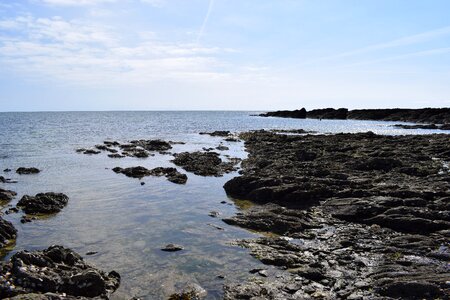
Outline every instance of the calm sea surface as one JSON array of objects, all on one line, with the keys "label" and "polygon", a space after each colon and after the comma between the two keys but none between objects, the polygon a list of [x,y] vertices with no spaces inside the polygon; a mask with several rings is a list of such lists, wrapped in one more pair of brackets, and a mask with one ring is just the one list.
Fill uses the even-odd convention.
[{"label": "calm sea surface", "polygon": [[[122,275],[122,285],[113,298],[126,299],[135,296],[147,299],[162,299],[188,282],[197,283],[208,290],[208,299],[220,298],[222,286],[227,280],[232,282],[247,279],[249,270],[262,265],[245,250],[229,244],[232,240],[258,236],[245,230],[226,225],[221,218],[233,215],[246,204],[229,199],[222,188],[223,184],[238,174],[229,174],[218,178],[202,177],[187,173],[189,178],[186,185],[173,184],[164,178],[147,177],[142,180],[147,184],[141,186],[140,181],[111,171],[115,166],[128,167],[141,165],[150,168],[161,166],[173,166],[170,161],[174,157],[160,154],[144,159],[133,158],[111,159],[105,153],[90,156],[75,153],[76,148],[93,146],[107,140],[160,139],[186,142],[186,145],[175,145],[171,152],[192,151],[218,146],[222,139],[198,134],[203,131],[226,130],[237,132],[255,129],[303,129],[326,133],[371,131],[381,134],[405,134],[444,133],[438,131],[393,129],[390,122],[357,121],[307,120],[253,117],[256,112],[45,112],[39,113],[0,113],[0,175],[18,180],[16,184],[0,184],[0,188],[15,190],[19,194],[10,204],[14,205],[25,194],[33,195],[40,192],[63,192],[70,197],[68,206],[56,215],[24,224],[19,223],[21,214],[3,216],[18,228],[17,246],[5,258],[20,250],[43,249],[54,243],[70,247],[85,257],[87,261],[106,271],[115,270]],[[15,169],[21,166],[38,168],[43,171],[37,175],[18,175],[13,172],[2,174],[5,168]],[[231,148],[221,154],[245,158],[243,143],[223,143]],[[161,252],[160,248],[169,243],[184,245],[185,250],[174,253]],[[208,216],[210,211],[220,211],[219,219]],[[91,256],[84,256],[89,251],[99,252]],[[219,230],[213,226],[220,226],[225,230]],[[226,275],[224,280],[217,275]]]}]

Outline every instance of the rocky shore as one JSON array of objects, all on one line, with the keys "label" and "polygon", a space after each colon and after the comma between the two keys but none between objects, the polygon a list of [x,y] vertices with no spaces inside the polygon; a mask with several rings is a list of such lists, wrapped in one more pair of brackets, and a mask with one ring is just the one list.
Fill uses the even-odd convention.
[{"label": "rocky shore", "polygon": [[[308,111],[304,108],[298,110],[288,111],[288,110],[269,112],[261,114],[258,116],[267,117],[299,118],[301,119],[309,118],[316,119],[339,119],[343,120],[347,119],[360,120],[395,121],[434,124],[450,124],[450,108],[434,108],[412,109],[372,109],[350,110],[346,108],[334,109],[333,108],[319,109]],[[437,129],[448,130],[447,125],[442,127],[438,127]]]},{"label": "rocky shore", "polygon": [[382,136],[371,133],[326,135],[286,135],[263,131],[256,131],[242,134],[249,156],[242,164],[242,175],[227,182],[224,187],[228,195],[235,198],[252,200],[256,205],[252,208],[224,221],[229,224],[265,233],[265,238],[237,241],[237,245],[250,249],[251,254],[265,264],[275,266],[286,271],[282,276],[264,279],[259,277],[244,283],[225,285],[225,299],[448,299],[450,291],[448,263],[450,259],[449,243],[450,233],[450,175],[448,166],[450,135],[404,136]]}]

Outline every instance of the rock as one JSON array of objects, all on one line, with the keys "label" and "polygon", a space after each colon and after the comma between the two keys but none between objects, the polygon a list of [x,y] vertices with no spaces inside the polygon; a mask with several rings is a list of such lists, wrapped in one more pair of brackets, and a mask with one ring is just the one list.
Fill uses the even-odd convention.
[{"label": "rock", "polygon": [[36,168],[33,167],[29,168],[21,167],[16,170],[17,175],[18,174],[36,174],[40,172],[40,170]]},{"label": "rock", "polygon": [[172,162],[176,165],[181,167],[187,171],[202,176],[217,176],[215,177],[223,176],[224,173],[228,173],[232,172],[236,170],[235,165],[238,163],[235,161],[225,162],[220,158],[218,153],[214,152],[184,152],[180,153],[174,154],[175,158]]},{"label": "rock", "polygon": [[0,176],[0,183],[17,183],[17,181],[7,178],[5,178],[2,176]]},{"label": "rock", "polygon": [[12,170],[8,168],[7,168],[2,171],[4,172],[11,172]]},{"label": "rock", "polygon": [[207,291],[197,284],[189,284],[179,293],[173,294],[167,299],[172,300],[197,300],[204,299],[207,295]]},{"label": "rock", "polygon": [[139,146],[148,151],[166,151],[172,149],[171,143],[162,140],[156,139],[158,140],[137,140],[129,142],[131,143],[131,144]]},{"label": "rock", "polygon": [[97,251],[90,251],[85,254],[88,256],[94,255],[98,253]]},{"label": "rock", "polygon": [[168,244],[163,248],[161,248],[162,251],[169,252],[175,252],[180,251],[184,249],[182,246],[175,244]]},{"label": "rock", "polygon": [[303,108],[299,110],[289,111],[285,110],[283,111],[269,112],[261,114],[258,116],[265,117],[275,117],[290,118],[294,118],[305,119],[307,114],[306,109]]},{"label": "rock", "polygon": [[236,241],[236,245],[250,249],[251,255],[265,264],[275,266],[282,274],[266,282],[259,276],[256,281],[224,285],[224,299],[317,299],[427,299],[442,298],[448,294],[448,272],[450,225],[450,174],[445,171],[450,157],[450,135],[382,136],[371,133],[324,135],[288,135],[264,131],[253,131],[239,134],[244,141],[249,157],[242,162],[240,175],[227,182],[224,187],[228,195],[240,200],[252,200],[256,205],[241,210],[234,216],[223,221],[229,224],[264,232],[264,238]]},{"label": "rock", "polygon": [[229,147],[222,145],[220,145],[215,148],[215,149],[220,151],[224,151],[229,150]]},{"label": "rock", "polygon": [[450,108],[434,108],[412,109],[372,109],[350,110],[343,108],[337,109],[330,108],[307,111],[303,108],[299,110],[289,111],[278,111],[261,114],[258,116],[269,117],[298,118],[329,119],[346,119],[367,120],[390,121],[414,122],[418,123],[439,124],[446,124],[450,123]]},{"label": "rock", "polygon": [[0,279],[0,298],[19,296],[34,293],[55,293],[59,297],[73,296],[74,297],[99,297],[106,298],[117,289],[120,283],[120,278],[119,274],[113,271],[107,274],[85,263],[79,255],[71,250],[60,246],[52,246],[45,250],[29,252],[27,251],[20,251],[13,255],[10,260],[2,266],[2,274],[8,274]]},{"label": "rock", "polygon": [[113,158],[124,158],[125,156],[126,155],[122,155],[117,153],[112,153],[114,154],[108,154],[108,157]]},{"label": "rock", "polygon": [[210,217],[217,218],[220,214],[220,213],[216,211],[212,211],[208,214]]},{"label": "rock", "polygon": [[200,132],[200,135],[208,135],[218,137],[227,137],[231,135],[231,132],[229,131],[215,131],[213,132]]},{"label": "rock", "polygon": [[67,205],[69,198],[65,194],[59,193],[55,193],[51,192],[49,193],[40,193],[34,196],[25,195],[21,199],[17,204],[18,207],[22,208],[23,211],[28,214],[36,214],[43,213],[45,214],[58,212]]},{"label": "rock", "polygon": [[14,227],[11,222],[4,220],[0,215],[0,251],[4,249],[2,248],[9,244],[14,240],[15,240],[17,234],[17,230]]},{"label": "rock", "polygon": [[16,192],[9,190],[5,190],[0,188],[0,202],[8,202],[12,200],[17,194]]},{"label": "rock", "polygon": [[124,169],[119,167],[113,168],[113,171],[117,173],[121,173],[129,177],[138,178],[140,179],[146,176],[165,176],[170,181],[174,183],[181,184],[185,184],[188,179],[186,175],[181,173],[175,168],[170,168],[158,167],[150,170],[141,166],[136,167],[126,168]]},{"label": "rock", "polygon": [[406,299],[436,299],[444,297],[444,293],[438,285],[432,283],[424,282],[409,282],[395,281],[397,282],[392,282],[380,288],[379,289],[379,293],[384,296],[395,298]]}]

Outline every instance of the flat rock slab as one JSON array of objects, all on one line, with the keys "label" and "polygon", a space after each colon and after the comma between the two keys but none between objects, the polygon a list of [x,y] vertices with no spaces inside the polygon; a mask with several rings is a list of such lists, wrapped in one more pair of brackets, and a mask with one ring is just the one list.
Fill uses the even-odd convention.
[{"label": "flat rock slab", "polygon": [[30,214],[37,214],[44,213],[42,214],[54,213],[58,212],[67,205],[69,198],[65,194],[59,193],[55,193],[52,192],[48,193],[40,193],[34,196],[24,195],[18,203],[17,206],[21,208],[25,213]]},{"label": "flat rock slab", "polygon": [[36,168],[33,167],[29,168],[21,167],[16,170],[16,173],[21,175],[26,174],[35,174],[40,173],[40,170]]},{"label": "flat rock slab", "polygon": [[120,283],[120,276],[117,272],[113,271],[108,274],[89,265],[75,252],[61,246],[52,246],[45,250],[29,252],[27,251],[21,251],[13,255],[10,260],[2,266],[2,272],[5,276],[0,277],[0,298],[11,297],[33,293],[41,294],[48,293],[55,293],[60,297],[64,294],[70,297],[99,297],[106,298],[118,288]]}]

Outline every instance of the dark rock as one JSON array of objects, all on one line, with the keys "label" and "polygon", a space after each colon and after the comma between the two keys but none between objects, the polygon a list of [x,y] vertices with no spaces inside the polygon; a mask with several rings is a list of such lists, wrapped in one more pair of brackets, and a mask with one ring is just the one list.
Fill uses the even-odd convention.
[{"label": "dark rock", "polygon": [[88,149],[84,151],[83,154],[92,155],[96,155],[101,153],[102,152],[94,149]]},{"label": "dark rock", "polygon": [[169,244],[167,245],[163,248],[161,248],[162,251],[169,252],[175,252],[180,251],[184,249],[182,246],[174,244]]},{"label": "dark rock", "polygon": [[427,124],[409,125],[400,124],[396,124],[392,126],[394,127],[404,129],[430,129],[435,130],[440,128],[434,124]]},{"label": "dark rock", "polygon": [[258,116],[267,117],[275,117],[290,118],[294,118],[305,119],[307,114],[306,109],[303,108],[299,110],[290,111],[286,110],[273,112],[269,112],[261,114]]},{"label": "dark rock", "polygon": [[384,296],[395,298],[406,299],[436,299],[440,298],[444,296],[444,292],[435,284],[427,282],[415,282],[407,281],[409,282],[396,281],[385,285],[379,289],[379,293]]},{"label": "dark rock", "polygon": [[108,154],[108,157],[113,158],[124,158],[125,156],[126,155],[117,154],[119,153],[115,153],[113,154]]},{"label": "dark rock", "polygon": [[212,211],[208,214],[210,217],[217,218],[220,214],[220,213],[216,211]]},{"label": "dark rock", "polygon": [[34,196],[25,195],[21,199],[17,204],[18,207],[22,208],[23,211],[28,214],[36,214],[43,213],[45,214],[58,212],[67,205],[69,198],[65,194],[59,193],[55,193],[51,192],[49,193],[40,193]]},{"label": "dark rock", "polygon": [[184,152],[175,154],[175,158],[172,162],[176,165],[180,166],[188,172],[192,172],[197,175],[204,176],[221,176],[225,173],[229,173],[236,170],[235,165],[238,163],[235,161],[225,162],[220,158],[218,153],[214,152]]},{"label": "dark rock", "polygon": [[11,222],[4,220],[0,215],[0,254],[2,249],[2,248],[9,244],[14,240],[15,240],[17,234],[17,230],[14,227]]},{"label": "dark rock", "polygon": [[4,172],[11,172],[12,170],[8,168],[7,168],[2,171]]},{"label": "dark rock", "polygon": [[85,263],[79,255],[71,250],[60,246],[52,246],[45,250],[29,252],[27,251],[21,251],[13,255],[9,261],[2,266],[2,274],[8,274],[0,279],[0,298],[10,297],[32,293],[55,293],[59,297],[65,297],[64,295],[76,297],[107,297],[117,289],[120,283],[120,278],[119,274],[113,271],[107,274]]},{"label": "dark rock", "polygon": [[229,147],[222,145],[220,145],[215,148],[216,149],[220,151],[224,151],[229,150]]},{"label": "dark rock", "polygon": [[207,135],[219,137],[227,137],[231,135],[231,132],[229,131],[215,131],[213,132],[201,132],[200,135]]},{"label": "dark rock", "polygon": [[14,180],[8,178],[5,178],[2,176],[0,176],[0,183],[18,183],[16,182],[18,181]]},{"label": "dark rock", "polygon": [[0,188],[0,202],[8,202],[12,200],[17,194],[16,192],[9,190],[5,190]]},{"label": "dark rock", "polygon": [[131,144],[139,146],[148,151],[166,151],[172,149],[172,147],[170,143],[162,140],[157,139],[159,140],[137,140],[129,142],[131,143]]},{"label": "dark rock", "polygon": [[[415,122],[417,123],[440,124],[446,124],[450,123],[450,108],[434,108],[412,109],[373,109],[349,110],[344,108],[338,109],[326,108],[328,109],[318,109],[307,112],[303,107],[301,110],[287,111],[278,111],[262,114],[259,116],[268,117],[301,118],[330,119],[348,119],[367,120],[390,121]],[[441,126],[441,130],[447,127]]]},{"label": "dark rock", "polygon": [[36,168],[33,167],[29,168],[21,167],[17,169],[16,172],[17,173],[22,175],[23,174],[36,174],[40,172],[40,170]]},{"label": "dark rock", "polygon": [[124,168],[117,167],[112,169],[116,173],[121,173],[129,177],[138,178],[140,179],[146,176],[165,176],[170,181],[174,183],[181,184],[185,184],[188,179],[186,175],[181,173],[175,168],[168,168],[158,167],[150,170],[140,166],[136,167]]}]

